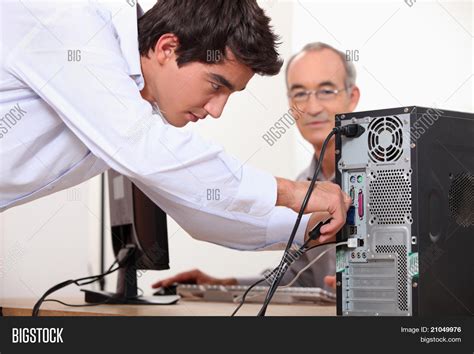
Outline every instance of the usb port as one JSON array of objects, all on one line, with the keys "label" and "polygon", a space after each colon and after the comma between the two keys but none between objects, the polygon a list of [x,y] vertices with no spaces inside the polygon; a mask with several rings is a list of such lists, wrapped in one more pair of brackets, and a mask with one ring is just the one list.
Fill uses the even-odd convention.
[{"label": "usb port", "polygon": [[349,234],[352,235],[357,234],[357,226],[352,225],[350,226],[349,227]]}]

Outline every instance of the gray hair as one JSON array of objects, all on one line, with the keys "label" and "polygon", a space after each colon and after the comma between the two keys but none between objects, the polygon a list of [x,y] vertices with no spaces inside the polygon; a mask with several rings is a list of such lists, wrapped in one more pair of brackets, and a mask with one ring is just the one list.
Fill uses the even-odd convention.
[{"label": "gray hair", "polygon": [[349,89],[355,86],[356,78],[356,70],[355,66],[352,61],[346,59],[346,55],[342,52],[327,44],[322,42],[313,42],[307,44],[298,52],[291,57],[288,62],[286,66],[285,77],[286,84],[288,89],[288,74],[289,68],[292,62],[296,56],[302,53],[307,52],[319,51],[325,49],[331,50],[339,56],[343,63],[345,69],[346,75],[344,84],[346,89]]}]

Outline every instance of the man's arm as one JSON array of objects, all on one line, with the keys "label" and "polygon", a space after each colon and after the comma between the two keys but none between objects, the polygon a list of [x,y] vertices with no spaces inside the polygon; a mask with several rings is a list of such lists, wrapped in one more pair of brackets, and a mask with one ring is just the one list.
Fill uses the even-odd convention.
[{"label": "man's arm", "polygon": [[[127,74],[127,66],[111,24],[106,24],[89,7],[59,12],[48,24],[48,32],[39,23],[12,51],[6,60],[6,68],[38,94],[58,115],[67,127],[97,156],[118,172],[129,177],[152,199],[192,235],[201,239],[240,249],[256,249],[285,241],[297,216],[288,209],[297,210],[301,200],[303,186],[294,182],[278,182],[269,174],[245,165],[225,153],[221,147],[206,141],[191,132],[171,127],[158,114],[153,114],[151,105],[142,99],[135,83]],[[331,206],[316,194],[307,211],[332,209],[336,215],[341,206],[338,200],[342,198],[340,193],[332,198]],[[71,48],[81,48],[81,63],[67,62],[67,51]],[[301,243],[309,217],[304,217],[296,240]],[[209,190],[219,191],[220,198],[207,198]],[[50,32],[61,34],[59,42]],[[276,204],[287,208],[275,208]],[[328,192],[322,191],[321,196]]]}]

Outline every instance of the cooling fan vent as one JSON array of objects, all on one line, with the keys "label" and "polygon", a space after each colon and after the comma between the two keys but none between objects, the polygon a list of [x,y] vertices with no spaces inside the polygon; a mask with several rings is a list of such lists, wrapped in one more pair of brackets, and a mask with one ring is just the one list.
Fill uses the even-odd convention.
[{"label": "cooling fan vent", "polygon": [[373,120],[368,127],[368,155],[373,162],[395,162],[402,156],[403,150],[403,125],[400,119],[396,116],[389,116],[385,117],[380,117]]}]

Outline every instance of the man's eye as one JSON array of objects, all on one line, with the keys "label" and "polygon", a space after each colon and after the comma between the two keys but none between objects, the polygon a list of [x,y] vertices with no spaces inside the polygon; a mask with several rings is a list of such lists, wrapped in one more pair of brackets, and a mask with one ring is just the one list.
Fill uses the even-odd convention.
[{"label": "man's eye", "polygon": [[319,91],[319,93],[325,95],[329,95],[334,94],[334,90],[327,89],[323,89]]},{"label": "man's eye", "polygon": [[306,96],[306,92],[302,91],[300,92],[298,92],[294,93],[294,97],[296,98],[300,98]]},{"label": "man's eye", "polygon": [[215,83],[211,82],[212,89],[215,91],[218,91],[219,90],[221,86]]}]

